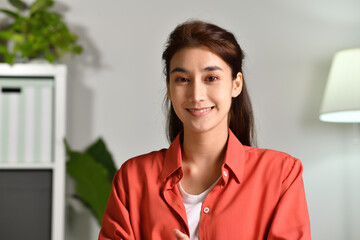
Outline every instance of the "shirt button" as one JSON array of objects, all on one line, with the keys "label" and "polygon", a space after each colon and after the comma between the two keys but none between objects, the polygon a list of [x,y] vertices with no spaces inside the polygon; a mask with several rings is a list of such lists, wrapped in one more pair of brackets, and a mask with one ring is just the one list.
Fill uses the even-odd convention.
[{"label": "shirt button", "polygon": [[181,175],[179,173],[178,178],[181,179]]},{"label": "shirt button", "polygon": [[209,208],[207,207],[205,207],[203,211],[205,212],[203,213],[208,213],[209,212]]},{"label": "shirt button", "polygon": [[223,174],[226,178],[228,175],[226,171],[224,169]]}]

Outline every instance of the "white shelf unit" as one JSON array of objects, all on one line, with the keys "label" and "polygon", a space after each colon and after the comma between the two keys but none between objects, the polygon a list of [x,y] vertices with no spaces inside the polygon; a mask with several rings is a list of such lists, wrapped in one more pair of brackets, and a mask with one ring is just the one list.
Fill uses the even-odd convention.
[{"label": "white shelf unit", "polygon": [[52,65],[44,63],[36,64],[28,63],[30,64],[15,64],[11,66],[7,64],[0,64],[0,80],[2,77],[19,78],[36,78],[49,77],[53,79],[53,95],[52,114],[53,112],[52,131],[52,149],[50,150],[52,157],[51,162],[13,162],[9,163],[0,162],[0,170],[51,170],[52,174],[51,193],[51,240],[64,240],[64,226],[65,204],[65,151],[63,141],[65,137],[66,127],[66,79],[67,69],[65,65],[59,64]]}]

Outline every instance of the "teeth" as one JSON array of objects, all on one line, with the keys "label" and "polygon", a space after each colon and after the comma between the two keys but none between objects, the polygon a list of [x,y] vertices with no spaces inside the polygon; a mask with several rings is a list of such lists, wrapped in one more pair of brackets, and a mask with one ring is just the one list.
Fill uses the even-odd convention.
[{"label": "teeth", "polygon": [[194,109],[189,109],[190,112],[199,113],[201,113],[211,110],[211,107],[202,109],[198,110]]}]

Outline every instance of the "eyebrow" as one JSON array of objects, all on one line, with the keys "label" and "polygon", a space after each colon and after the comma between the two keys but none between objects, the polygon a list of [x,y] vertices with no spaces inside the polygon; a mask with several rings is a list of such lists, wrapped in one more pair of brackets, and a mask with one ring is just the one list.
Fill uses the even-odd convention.
[{"label": "eyebrow", "polygon": [[187,73],[188,71],[186,69],[179,67],[177,67],[173,69],[170,73],[171,74],[177,72]]},{"label": "eyebrow", "polygon": [[223,69],[217,66],[209,66],[205,68],[204,71],[213,71],[218,70],[223,71]]},{"label": "eyebrow", "polygon": [[[218,70],[223,71],[223,69],[217,66],[209,66],[205,68],[204,67],[203,71],[208,71],[206,72]],[[189,72],[185,69],[180,67],[177,67],[173,69],[170,73],[171,74],[177,72],[185,73]]]}]

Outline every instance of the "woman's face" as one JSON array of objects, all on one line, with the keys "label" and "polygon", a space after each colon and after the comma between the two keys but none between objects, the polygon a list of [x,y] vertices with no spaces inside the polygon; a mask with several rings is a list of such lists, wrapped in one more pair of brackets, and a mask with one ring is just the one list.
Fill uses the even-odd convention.
[{"label": "woman's face", "polygon": [[168,97],[171,101],[176,114],[183,123],[185,131],[204,132],[216,129],[221,130],[228,130],[228,116],[232,101],[232,97],[236,97],[240,94],[242,87],[242,74],[238,73],[236,78],[232,80],[232,72],[230,66],[218,56],[204,47],[198,47],[196,48],[185,48],[180,50],[174,54],[170,62],[169,78],[167,86],[168,93]]}]

